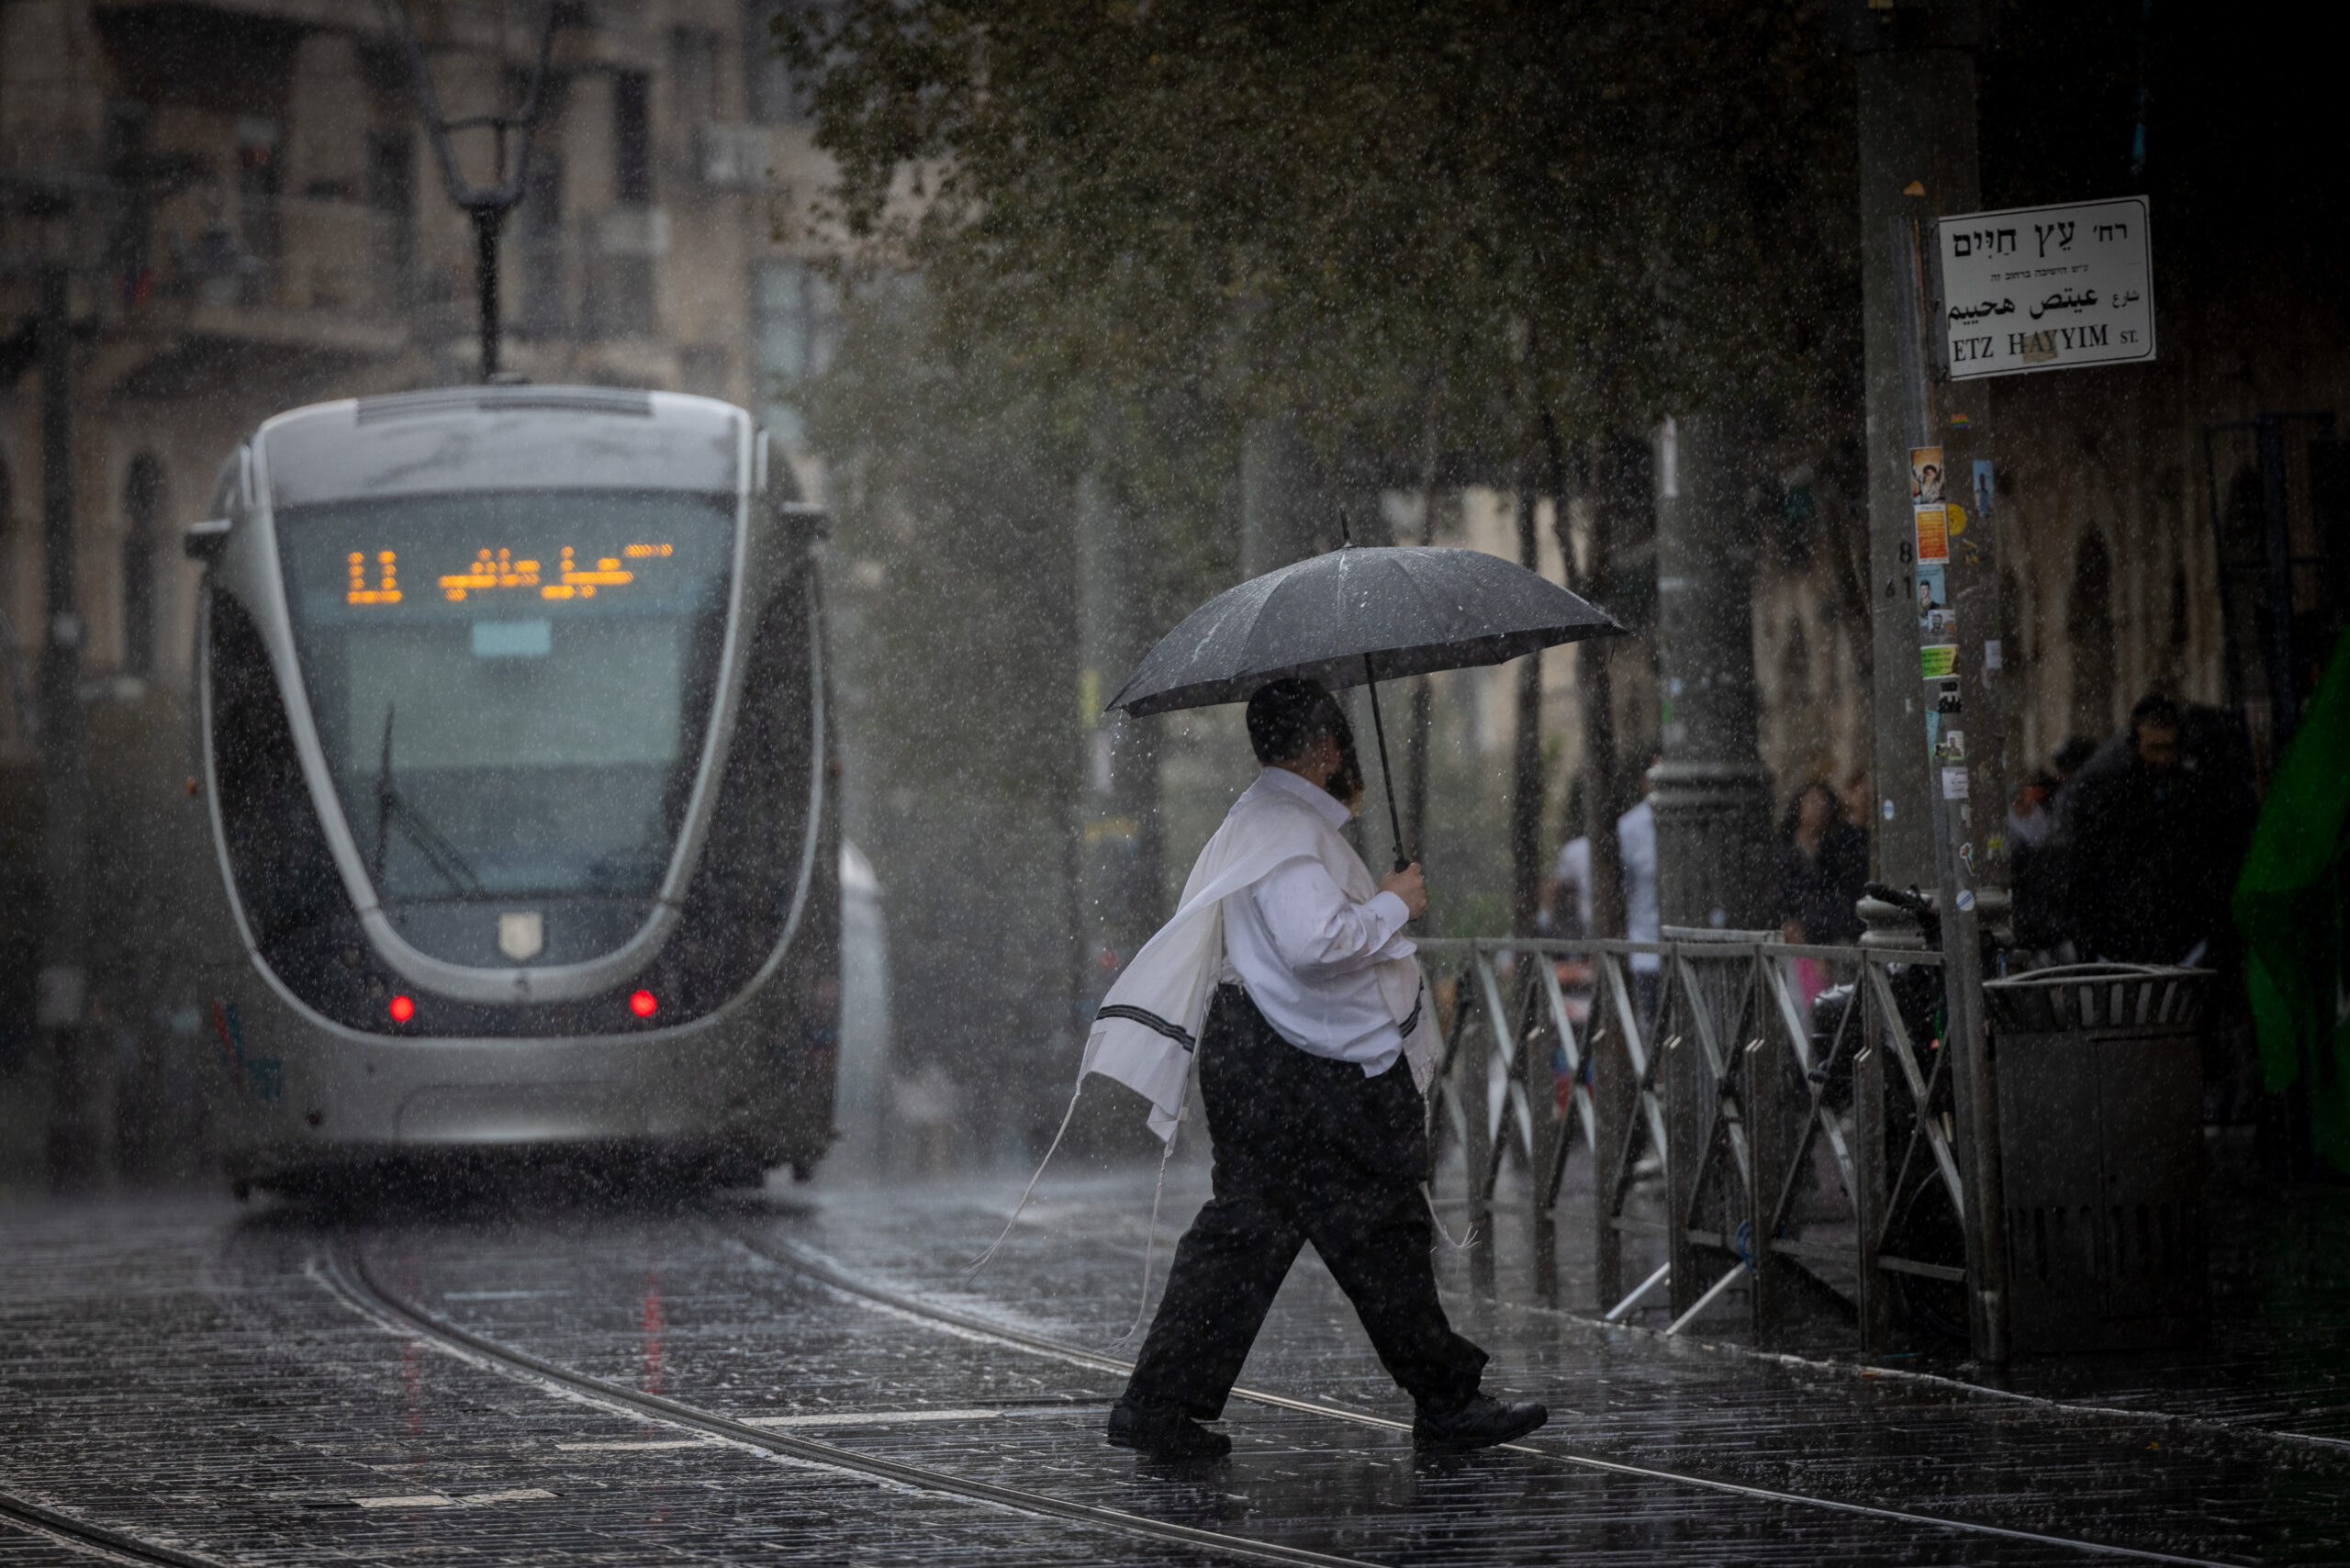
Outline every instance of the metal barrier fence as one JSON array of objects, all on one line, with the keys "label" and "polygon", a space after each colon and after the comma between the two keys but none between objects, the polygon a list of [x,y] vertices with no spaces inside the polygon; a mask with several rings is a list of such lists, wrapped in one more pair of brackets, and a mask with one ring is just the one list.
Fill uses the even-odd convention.
[{"label": "metal barrier fence", "polygon": [[1864,1353],[1888,1349],[1897,1321],[1966,1337],[1966,1199],[1949,1053],[1942,1048],[1941,954],[1919,949],[1788,946],[1765,934],[1669,931],[1667,942],[1431,939],[1418,943],[1435,992],[1445,1047],[1429,1103],[1442,1179],[1457,1148],[1467,1191],[1459,1198],[1477,1233],[1471,1268],[1482,1289],[1494,1281],[1494,1197],[1505,1163],[1524,1170],[1529,1192],[1531,1262],[1538,1290],[1556,1300],[1559,1196],[1579,1149],[1592,1169],[1588,1225],[1602,1316],[1617,1322],[1663,1287],[1677,1334],[1745,1280],[1752,1329],[1762,1339],[1822,1309],[1853,1326]]}]

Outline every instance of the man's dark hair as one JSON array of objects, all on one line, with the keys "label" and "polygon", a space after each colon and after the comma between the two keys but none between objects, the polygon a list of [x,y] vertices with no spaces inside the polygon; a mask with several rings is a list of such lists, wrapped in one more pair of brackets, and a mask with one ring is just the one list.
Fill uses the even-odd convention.
[{"label": "man's dark hair", "polygon": [[2132,735],[2142,727],[2151,724],[2155,728],[2177,731],[2182,728],[2182,715],[2174,699],[2156,691],[2142,697],[2132,709],[2130,731]]},{"label": "man's dark hair", "polygon": [[1333,696],[1320,682],[1306,678],[1291,678],[1270,681],[1252,694],[1247,708],[1247,726],[1254,753],[1260,763],[1270,766],[1290,761],[1300,756],[1317,737],[1326,734],[1337,737],[1344,747],[1351,745],[1351,732],[1344,712]]}]

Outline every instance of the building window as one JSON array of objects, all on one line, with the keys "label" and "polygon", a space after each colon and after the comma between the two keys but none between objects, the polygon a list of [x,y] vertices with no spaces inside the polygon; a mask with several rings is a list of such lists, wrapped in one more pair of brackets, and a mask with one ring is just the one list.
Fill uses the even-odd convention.
[{"label": "building window", "polygon": [[787,16],[802,14],[815,7],[801,0],[744,0],[743,48],[745,106],[748,118],[756,124],[804,124],[810,114],[809,96],[778,50],[778,23]]},{"label": "building window", "polygon": [[241,236],[246,252],[262,264],[244,272],[240,301],[248,306],[261,306],[268,301],[273,274],[282,249],[281,217],[278,199],[281,191],[280,126],[274,118],[247,114],[237,124],[237,178]]},{"label": "building window", "polygon": [[122,648],[122,668],[125,673],[142,676],[152,674],[155,665],[157,624],[156,561],[165,511],[165,471],[160,459],[144,452],[132,459],[125,480],[120,561]]},{"label": "building window", "polygon": [[649,78],[643,73],[625,72],[615,74],[613,94],[614,184],[615,199],[621,205],[639,207],[651,205],[653,198],[653,174],[650,141]]},{"label": "building window", "polygon": [[753,398],[766,424],[778,442],[795,445],[804,438],[800,413],[788,399],[828,364],[837,310],[831,284],[799,257],[760,263],[755,278],[755,308],[757,356]]}]

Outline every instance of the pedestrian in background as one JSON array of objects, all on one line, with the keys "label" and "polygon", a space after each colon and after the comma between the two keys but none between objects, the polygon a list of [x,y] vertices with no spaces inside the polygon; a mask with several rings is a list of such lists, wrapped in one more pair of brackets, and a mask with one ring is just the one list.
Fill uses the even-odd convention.
[{"label": "pedestrian in background", "polygon": [[2097,741],[2077,735],[2069,738],[2053,752],[2048,771],[2032,773],[2011,801],[2005,823],[2009,855],[2013,927],[2019,947],[2033,955],[2034,967],[2072,961],[2078,955],[2072,930],[2071,846],[2065,822],[2067,787],[2099,750]]},{"label": "pedestrian in background", "polygon": [[1563,819],[1570,834],[1541,890],[1538,934],[1550,938],[1572,940],[1590,935],[1589,846],[1585,779],[1579,776],[1571,780]]},{"label": "pedestrian in background", "polygon": [[1865,767],[1859,767],[1849,773],[1840,792],[1840,800],[1845,823],[1865,835],[1871,831],[1870,824],[1875,814],[1870,775]]},{"label": "pedestrian in background", "polygon": [[[1800,786],[1785,810],[1781,825],[1776,870],[1777,910],[1785,940],[1792,944],[1844,945],[1856,941],[1863,928],[1856,906],[1867,876],[1867,846],[1864,835],[1844,819],[1839,796],[1825,778],[1814,778]],[[1826,965],[1812,958],[1793,961],[1805,1008],[1830,982]]]},{"label": "pedestrian in background", "polygon": [[[1644,793],[1641,800],[1617,818],[1617,833],[1623,882],[1626,940],[1655,944],[1661,934],[1657,884],[1656,833],[1651,794]],[[1593,914],[1591,844],[1587,832],[1566,843],[1554,864],[1551,876],[1552,900],[1563,910],[1571,907],[1582,933],[1591,932]],[[1660,955],[1636,952],[1628,961],[1637,1004],[1643,1025],[1653,1019],[1660,992],[1662,965]],[[1652,757],[1646,783],[1662,756]]]},{"label": "pedestrian in background", "polygon": [[2149,694],[2134,705],[2128,732],[2100,750],[2062,792],[2064,836],[2070,844],[2071,932],[2084,959],[2194,966],[2205,960],[2227,927],[2229,892],[2248,837],[2249,815],[2227,783],[2182,754],[2183,718],[2179,706],[2165,695]]},{"label": "pedestrian in background", "polygon": [[1824,778],[1812,778],[1799,788],[1782,817],[1777,868],[1778,913],[1787,942],[1841,946],[1857,939],[1863,924],[1855,908],[1867,875],[1867,846],[1864,834],[1843,819],[1837,794]]},{"label": "pedestrian in background", "polygon": [[2009,805],[2005,825],[2010,872],[2012,922],[2017,946],[2053,963],[2049,956],[2064,938],[2063,904],[2050,885],[2063,849],[2057,835],[2059,780],[2053,772],[2036,769],[2019,785]]}]

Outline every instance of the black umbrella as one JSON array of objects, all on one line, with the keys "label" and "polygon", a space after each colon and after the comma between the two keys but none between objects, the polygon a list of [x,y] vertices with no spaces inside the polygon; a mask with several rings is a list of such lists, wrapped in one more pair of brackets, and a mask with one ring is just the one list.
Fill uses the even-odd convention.
[{"label": "black umbrella", "polygon": [[1475,550],[1430,547],[1348,547],[1253,577],[1201,606],[1157,644],[1107,708],[1137,715],[1245,700],[1263,683],[1286,677],[1312,678],[1333,689],[1367,683],[1400,868],[1404,862],[1375,682],[1432,671],[1495,664],[1552,645],[1625,632],[1606,611],[1510,561]]}]

